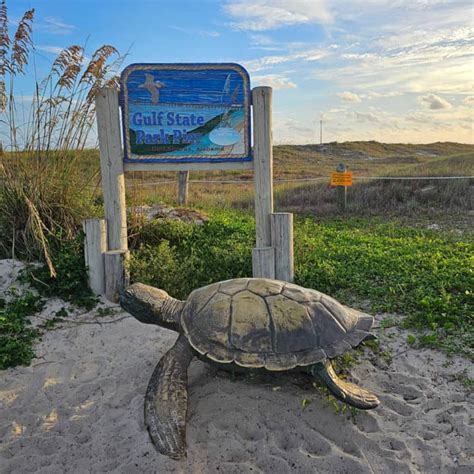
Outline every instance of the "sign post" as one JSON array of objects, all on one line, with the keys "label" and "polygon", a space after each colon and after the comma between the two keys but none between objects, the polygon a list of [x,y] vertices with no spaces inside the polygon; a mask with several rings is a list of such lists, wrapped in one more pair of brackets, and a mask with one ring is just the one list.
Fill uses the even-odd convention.
[{"label": "sign post", "polygon": [[[272,252],[271,223],[271,215],[273,211],[273,158],[272,135],[272,89],[268,87],[257,87],[252,90],[253,117],[254,159],[255,207],[256,237],[256,250],[252,253],[254,276],[270,278],[275,278],[274,265],[265,264],[259,260],[263,259],[267,261],[274,260],[274,256],[270,256]],[[268,271],[269,267],[274,271]]]},{"label": "sign post", "polygon": [[[220,170],[253,169],[255,185],[256,246],[252,253],[253,276],[293,281],[293,215],[285,213],[273,213],[272,94],[271,87],[256,87],[250,93],[250,81],[247,71],[239,64],[222,64],[132,64],[122,72],[120,103],[122,115],[123,147],[120,138],[118,93],[111,89],[100,89],[96,96],[96,106],[105,214],[107,225],[107,248],[104,253],[105,293],[114,301],[129,279],[127,268],[128,257],[124,171],[179,171],[179,205],[186,204],[189,170]],[[251,104],[253,108],[253,154],[251,146]]]},{"label": "sign post", "polygon": [[331,186],[335,186],[339,188],[340,202],[340,206],[343,211],[346,211],[347,205],[347,187],[352,185],[352,172],[347,171],[347,168],[345,164],[341,163],[336,167],[336,172],[332,173],[331,178]]}]

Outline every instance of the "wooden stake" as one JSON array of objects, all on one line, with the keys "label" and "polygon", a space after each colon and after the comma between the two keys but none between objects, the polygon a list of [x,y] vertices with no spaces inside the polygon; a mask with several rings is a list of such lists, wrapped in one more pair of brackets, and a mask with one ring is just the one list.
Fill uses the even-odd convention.
[{"label": "wooden stake", "polygon": [[272,89],[268,87],[257,87],[252,90],[253,118],[253,141],[254,145],[253,152],[254,165],[255,199],[256,241],[256,247],[252,253],[253,265],[253,277],[259,277],[274,278],[274,251],[271,247],[271,232],[270,215],[273,211],[273,162],[272,139]]},{"label": "wooden stake", "polygon": [[85,264],[88,269],[88,278],[89,286],[93,293],[97,295],[101,295],[105,293],[105,280],[104,257],[104,253],[107,249],[106,223],[105,219],[88,219],[83,222],[83,228],[85,236],[84,243]]},{"label": "wooden stake", "polygon": [[275,250],[275,278],[278,280],[292,282],[294,278],[294,266],[293,243],[293,213],[271,213],[271,223],[272,245]]},{"label": "wooden stake", "polygon": [[273,211],[273,162],[272,139],[272,87],[257,87],[252,90],[253,116],[254,146],[254,169],[255,191],[256,248],[266,247],[271,245],[270,215]]},{"label": "wooden stake", "polygon": [[[344,212],[346,211],[347,205],[347,186],[338,186],[338,191],[337,191],[339,196],[338,200],[340,209]],[[347,167],[344,163],[340,163],[336,168],[336,172],[338,172],[343,173],[347,171]]]},{"label": "wooden stake", "polygon": [[118,302],[119,300],[120,292],[128,286],[130,281],[128,268],[129,252],[128,250],[111,250],[104,253],[105,261],[105,294],[107,299],[112,302]]},{"label": "wooden stake", "polygon": [[187,205],[188,196],[189,178],[189,171],[178,171],[178,205],[183,206]]},{"label": "wooden stake", "polygon": [[127,232],[124,176],[122,154],[119,112],[118,94],[115,89],[107,88],[101,88],[97,93],[95,97],[101,169],[105,216],[107,221],[107,228],[108,250],[114,250],[127,249]]},{"label": "wooden stake", "polygon": [[266,278],[275,279],[275,252],[273,247],[263,247],[261,248],[254,248],[252,252],[252,267],[253,277],[258,278]]}]

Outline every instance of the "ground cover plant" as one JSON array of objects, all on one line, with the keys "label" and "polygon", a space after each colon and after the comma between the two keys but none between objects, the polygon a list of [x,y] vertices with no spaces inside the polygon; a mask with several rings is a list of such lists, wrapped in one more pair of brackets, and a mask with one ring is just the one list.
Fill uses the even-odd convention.
[{"label": "ground cover plant", "polygon": [[[416,337],[416,344],[442,348],[449,352],[473,356],[473,336],[472,289],[474,281],[472,257],[474,246],[469,239],[436,233],[430,230],[399,226],[395,223],[365,219],[328,220],[317,222],[310,218],[297,218],[295,226],[295,282],[303,286],[314,288],[332,295],[344,303],[355,306],[369,301],[368,311],[397,313],[393,316],[395,323],[420,330]],[[209,221],[201,225],[169,221],[148,223],[132,252],[131,269],[133,281],[140,281],[165,289],[178,298],[184,298],[195,288],[220,280],[251,275],[251,250],[254,245],[254,219],[246,213],[231,211],[214,211]]]},{"label": "ground cover plant", "polygon": [[4,299],[0,299],[0,370],[19,365],[28,365],[34,356],[33,343],[39,336],[39,331],[31,327],[29,317],[42,309],[43,303],[40,297],[29,292],[22,294],[10,289],[8,296],[8,300]]}]

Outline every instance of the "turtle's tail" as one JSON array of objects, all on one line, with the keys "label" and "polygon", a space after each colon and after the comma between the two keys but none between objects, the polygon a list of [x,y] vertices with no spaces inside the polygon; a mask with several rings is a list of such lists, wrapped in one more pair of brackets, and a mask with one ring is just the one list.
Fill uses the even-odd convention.
[{"label": "turtle's tail", "polygon": [[339,400],[357,408],[366,410],[376,408],[380,403],[380,401],[376,395],[352,383],[343,380],[338,377],[335,372],[330,361],[328,359],[325,363],[316,364],[313,368],[312,373],[325,383],[332,394]]}]

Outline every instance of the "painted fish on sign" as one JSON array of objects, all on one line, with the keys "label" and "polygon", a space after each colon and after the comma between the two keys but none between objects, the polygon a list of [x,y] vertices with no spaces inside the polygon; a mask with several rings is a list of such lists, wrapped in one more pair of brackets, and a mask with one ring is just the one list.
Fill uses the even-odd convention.
[{"label": "painted fish on sign", "polygon": [[145,162],[166,163],[251,161],[250,140],[250,81],[247,71],[239,64],[132,64],[123,71],[121,78],[121,101],[125,156],[125,162]]}]

